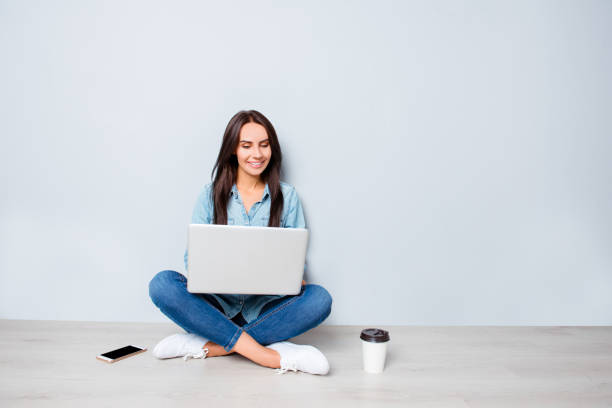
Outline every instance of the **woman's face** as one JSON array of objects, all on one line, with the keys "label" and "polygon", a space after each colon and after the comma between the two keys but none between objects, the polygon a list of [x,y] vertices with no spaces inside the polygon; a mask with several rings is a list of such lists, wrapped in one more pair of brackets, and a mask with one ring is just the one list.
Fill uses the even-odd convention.
[{"label": "woman's face", "polygon": [[239,169],[252,176],[259,177],[267,166],[271,156],[271,150],[267,133],[265,129],[262,125],[252,122],[250,122],[243,125],[240,131],[238,145],[235,153],[237,158]]}]

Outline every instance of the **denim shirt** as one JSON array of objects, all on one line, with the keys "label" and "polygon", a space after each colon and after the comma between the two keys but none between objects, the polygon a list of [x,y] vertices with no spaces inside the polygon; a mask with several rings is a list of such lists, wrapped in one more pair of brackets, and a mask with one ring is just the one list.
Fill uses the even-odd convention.
[{"label": "denim shirt", "polygon": [[[267,226],[270,214],[271,199],[268,186],[266,183],[262,199],[254,203],[247,214],[246,210],[235,183],[231,191],[231,196],[229,200],[227,209],[228,225],[261,226]],[[273,300],[283,297],[285,295],[273,295],[209,294],[217,300],[222,307],[226,316],[231,319],[241,312],[245,320],[249,323],[257,318],[264,305]],[[285,182],[280,182],[284,202],[280,226],[286,228],[306,228],[302,207],[295,188]],[[213,220],[214,208],[212,196],[212,183],[208,183],[198,197],[193,212],[191,220],[191,224],[211,224]],[[187,270],[188,260],[188,249],[184,254],[185,270]]]}]

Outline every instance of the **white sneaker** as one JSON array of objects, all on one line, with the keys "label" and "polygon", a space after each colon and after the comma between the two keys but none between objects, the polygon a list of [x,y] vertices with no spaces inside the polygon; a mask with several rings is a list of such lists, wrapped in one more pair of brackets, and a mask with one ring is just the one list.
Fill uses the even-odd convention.
[{"label": "white sneaker", "polygon": [[283,374],[290,370],[295,371],[301,371],[313,374],[326,375],[329,370],[329,365],[328,361],[321,351],[314,347],[309,345],[299,345],[284,341],[271,344],[265,347],[270,348],[278,352],[281,358],[280,364],[281,368],[276,370],[278,374]]},{"label": "white sneaker", "polygon": [[208,352],[208,348],[202,348],[209,341],[206,339],[193,333],[181,333],[168,336],[159,342],[152,351],[153,355],[159,359],[164,359],[184,356],[184,360],[186,361],[190,358],[206,358]]}]

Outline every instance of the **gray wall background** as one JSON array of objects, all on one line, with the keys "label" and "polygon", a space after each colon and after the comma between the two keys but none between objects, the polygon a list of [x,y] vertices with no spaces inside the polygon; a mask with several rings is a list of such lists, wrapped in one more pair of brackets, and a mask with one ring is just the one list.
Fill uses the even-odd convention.
[{"label": "gray wall background", "polygon": [[0,318],[114,321],[169,321],[149,302],[147,284],[157,271],[169,268],[181,271],[187,224],[197,195],[209,178],[225,124],[238,109],[255,108],[267,115],[277,128],[285,156],[284,179],[298,189],[311,231],[307,280],[325,286],[335,299],[327,324],[386,325],[612,325],[612,114],[612,3],[608,1],[451,1],[361,2],[15,1],[0,2],[0,183]]}]

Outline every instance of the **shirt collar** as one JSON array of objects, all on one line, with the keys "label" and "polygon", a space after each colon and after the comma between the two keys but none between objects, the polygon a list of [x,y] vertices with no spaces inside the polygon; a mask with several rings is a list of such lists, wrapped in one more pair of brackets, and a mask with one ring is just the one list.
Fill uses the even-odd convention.
[{"label": "shirt collar", "polygon": [[[270,195],[269,186],[268,188],[268,183],[265,184],[264,193],[262,199],[262,200],[266,198],[266,197]],[[234,183],[233,185],[230,193],[235,196],[239,196],[236,184]]]}]

